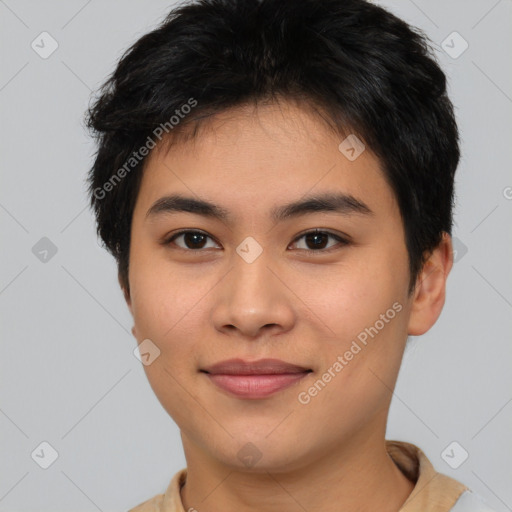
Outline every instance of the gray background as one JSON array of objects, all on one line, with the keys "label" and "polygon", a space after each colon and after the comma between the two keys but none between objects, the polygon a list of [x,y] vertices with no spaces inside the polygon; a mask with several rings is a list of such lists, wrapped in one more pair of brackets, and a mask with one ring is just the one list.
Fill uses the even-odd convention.
[{"label": "gray background", "polygon": [[[123,51],[164,17],[172,3],[164,1],[46,1],[0,0],[1,64],[0,68],[1,152],[0,222],[3,235],[0,270],[1,346],[0,369],[0,511],[94,511],[125,510],[164,490],[174,473],[185,466],[178,429],[154,397],[139,361],[132,355],[136,343],[130,332],[132,322],[117,283],[114,261],[97,243],[92,215],[88,209],[84,181],[94,149],[82,126],[82,117],[90,95],[108,75]],[[454,232],[458,257],[448,281],[447,304],[437,324],[426,335],[410,341],[392,403],[387,438],[413,442],[424,450],[438,470],[456,478],[483,496],[496,511],[512,510],[512,374],[510,370],[512,319],[512,231],[510,227],[512,200],[511,148],[512,78],[509,56],[512,45],[512,4],[511,0],[451,1],[404,0],[379,2],[426,32],[436,46],[439,59],[448,75],[461,130],[463,157],[456,179],[457,195]],[[468,460],[453,470],[440,455],[454,440],[470,454]],[[470,46],[456,59],[444,52],[442,42],[456,30]],[[46,30],[60,46],[45,60],[30,45]],[[51,454],[38,446],[46,440],[59,454],[49,469],[42,469],[30,456],[43,463]],[[46,236],[58,249],[41,262]],[[448,39],[452,54],[461,51],[461,39]]]}]

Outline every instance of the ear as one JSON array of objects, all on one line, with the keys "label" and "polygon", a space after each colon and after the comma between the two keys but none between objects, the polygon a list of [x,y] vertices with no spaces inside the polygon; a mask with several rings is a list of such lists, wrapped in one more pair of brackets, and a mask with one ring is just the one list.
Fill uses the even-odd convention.
[{"label": "ear", "polygon": [[428,331],[435,323],[440,315],[445,302],[446,290],[446,281],[449,273],[453,265],[453,249],[451,236],[444,231],[441,243],[434,249],[426,262],[416,282],[416,286],[413,293],[414,297],[411,306],[411,313],[409,319],[408,334],[415,336],[421,335]]}]

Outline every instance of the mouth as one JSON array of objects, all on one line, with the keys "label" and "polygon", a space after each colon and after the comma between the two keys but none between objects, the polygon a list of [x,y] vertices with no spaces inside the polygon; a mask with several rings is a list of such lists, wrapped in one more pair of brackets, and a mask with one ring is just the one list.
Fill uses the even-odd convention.
[{"label": "mouth", "polygon": [[311,373],[312,369],[292,364],[276,359],[265,359],[251,362],[238,359],[231,359],[200,370],[216,386],[231,396],[246,399],[260,399],[265,398],[289,387],[298,382]]}]

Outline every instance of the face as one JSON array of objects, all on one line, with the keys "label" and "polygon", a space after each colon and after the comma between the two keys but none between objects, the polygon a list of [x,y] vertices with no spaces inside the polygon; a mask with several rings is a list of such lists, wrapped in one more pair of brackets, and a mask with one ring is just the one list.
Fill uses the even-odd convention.
[{"label": "face", "polygon": [[[338,148],[342,140],[326,129],[320,120],[296,105],[282,104],[232,110],[217,116],[195,140],[177,143],[167,151],[153,151],[147,162],[133,215],[129,275],[130,291],[129,304],[138,343],[148,338],[161,352],[144,370],[157,397],[180,428],[187,457],[198,456],[239,468],[248,467],[246,455],[259,460],[253,470],[284,471],[384,435],[388,408],[410,326],[412,299],[407,294],[409,279],[407,253],[399,208],[375,157],[367,148],[354,161],[350,146],[343,152]],[[217,363],[235,358],[251,362],[266,358],[278,359],[309,371],[267,379],[260,395],[254,388],[257,377],[216,377],[202,371]],[[217,209],[191,208],[189,203],[160,199],[175,195],[216,205]],[[309,200],[331,195],[331,209]],[[246,391],[244,395],[219,386],[223,382]],[[297,202],[296,208],[283,208]]]}]

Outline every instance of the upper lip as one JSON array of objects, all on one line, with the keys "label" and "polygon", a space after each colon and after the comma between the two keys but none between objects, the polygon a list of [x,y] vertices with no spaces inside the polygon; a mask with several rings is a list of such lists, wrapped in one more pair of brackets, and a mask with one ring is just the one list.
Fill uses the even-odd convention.
[{"label": "upper lip", "polygon": [[307,368],[293,364],[277,359],[262,359],[254,361],[246,361],[238,358],[222,361],[201,370],[210,374],[245,375],[257,375],[282,374],[303,373],[311,370]]}]

